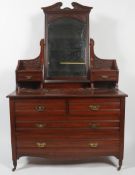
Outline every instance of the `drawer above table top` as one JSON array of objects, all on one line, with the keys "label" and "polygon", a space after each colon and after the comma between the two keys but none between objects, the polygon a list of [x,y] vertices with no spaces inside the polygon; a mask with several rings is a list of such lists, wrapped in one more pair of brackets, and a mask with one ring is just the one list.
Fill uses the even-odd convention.
[{"label": "drawer above table top", "polygon": [[18,82],[21,81],[27,81],[25,82],[34,81],[42,81],[43,79],[43,75],[42,71],[37,71],[35,72],[17,72],[16,77],[16,78]]}]

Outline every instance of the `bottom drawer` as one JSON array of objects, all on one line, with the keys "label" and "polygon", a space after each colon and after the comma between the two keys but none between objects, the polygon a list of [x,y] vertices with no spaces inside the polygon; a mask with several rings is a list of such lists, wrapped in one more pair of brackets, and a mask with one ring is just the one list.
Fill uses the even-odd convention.
[{"label": "bottom drawer", "polygon": [[97,155],[98,156],[113,155],[117,155],[119,151],[119,140],[89,140],[63,140],[47,140],[43,138],[41,139],[36,138],[31,140],[29,139],[31,138],[25,140],[21,140],[21,138],[18,138],[17,143],[17,151],[19,155],[23,155],[38,156],[55,159],[64,158],[71,159],[78,158],[76,159],[86,158],[93,155],[93,156]]}]

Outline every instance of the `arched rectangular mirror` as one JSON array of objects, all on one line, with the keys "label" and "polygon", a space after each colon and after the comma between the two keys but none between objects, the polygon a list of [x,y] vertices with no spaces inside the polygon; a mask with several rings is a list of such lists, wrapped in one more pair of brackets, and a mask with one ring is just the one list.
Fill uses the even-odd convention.
[{"label": "arched rectangular mirror", "polygon": [[88,80],[89,74],[89,63],[90,65],[89,56],[89,16],[90,8],[80,7],[75,3],[74,5],[73,3],[74,9],[67,8],[63,9],[60,8],[61,4],[62,3],[57,3],[54,7],[48,8],[43,8],[45,15],[46,19],[45,24],[45,37],[46,41],[45,56],[45,80],[68,80],[66,81],[73,80],[78,81],[84,80]]}]

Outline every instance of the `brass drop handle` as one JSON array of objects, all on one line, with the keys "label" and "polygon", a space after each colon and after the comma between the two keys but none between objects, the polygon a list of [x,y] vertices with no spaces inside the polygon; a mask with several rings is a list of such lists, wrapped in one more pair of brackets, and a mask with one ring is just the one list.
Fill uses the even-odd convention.
[{"label": "brass drop handle", "polygon": [[95,123],[89,123],[90,128],[93,129],[98,129],[99,127],[100,126]]},{"label": "brass drop handle", "polygon": [[102,75],[101,77],[102,79],[106,79],[110,77],[106,75]]},{"label": "brass drop handle", "polygon": [[45,109],[45,107],[41,105],[39,105],[35,107],[35,110],[38,112],[43,112]]},{"label": "brass drop handle", "polygon": [[38,128],[44,128],[46,125],[43,123],[38,123],[34,125]]},{"label": "brass drop handle", "polygon": [[27,80],[28,78],[28,80],[32,79],[32,76],[31,75],[26,75],[28,76],[25,76]]},{"label": "brass drop handle", "polygon": [[90,143],[87,145],[91,148],[97,148],[98,147],[98,143]]},{"label": "brass drop handle", "polygon": [[98,111],[100,109],[100,105],[90,105],[88,106],[90,110],[94,111]]},{"label": "brass drop handle", "polygon": [[44,148],[48,145],[44,142],[40,143],[41,142],[37,142],[36,145],[38,148]]}]

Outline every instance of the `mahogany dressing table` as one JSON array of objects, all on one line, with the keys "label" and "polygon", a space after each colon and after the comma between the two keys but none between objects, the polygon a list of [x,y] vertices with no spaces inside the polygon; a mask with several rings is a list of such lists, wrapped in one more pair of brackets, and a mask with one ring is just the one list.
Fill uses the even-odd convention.
[{"label": "mahogany dressing table", "polygon": [[121,167],[123,158],[124,140],[125,97],[128,95],[118,90],[118,78],[119,72],[115,58],[111,60],[99,59],[94,52],[94,40],[89,38],[89,14],[93,7],[87,7],[74,2],[72,4],[73,8],[61,8],[63,3],[59,2],[51,6],[42,8],[45,15],[45,38],[40,41],[41,50],[40,54],[37,58],[30,60],[19,60],[16,70],[16,91],[9,95],[10,108],[11,130],[12,154],[14,168],[13,172],[16,168],[18,159],[23,156],[28,156],[43,157],[50,160],[70,161],[71,162],[75,160],[88,161],[91,157],[110,156],[115,156],[119,161],[118,171]]}]

